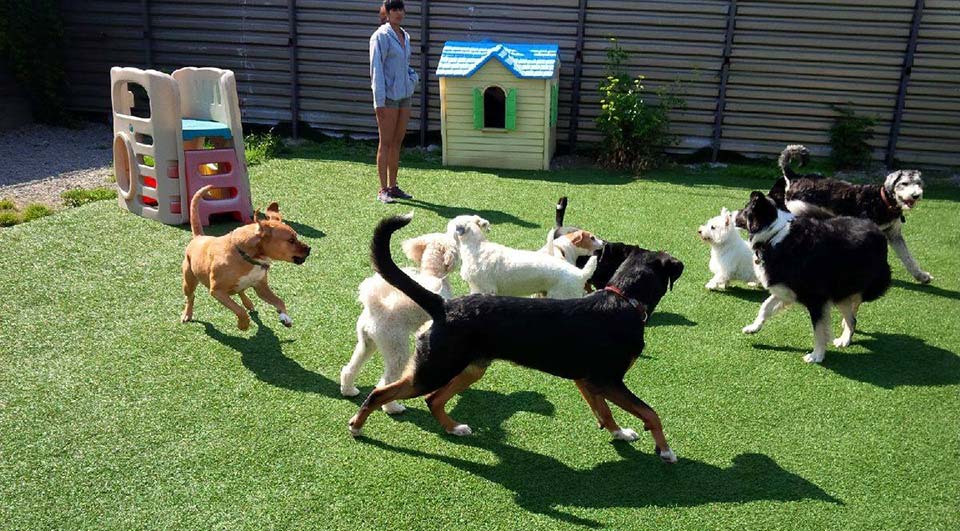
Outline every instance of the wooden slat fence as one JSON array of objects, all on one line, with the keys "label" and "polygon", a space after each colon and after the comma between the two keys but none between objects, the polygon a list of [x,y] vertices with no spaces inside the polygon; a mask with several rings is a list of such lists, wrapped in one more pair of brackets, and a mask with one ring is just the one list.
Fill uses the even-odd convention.
[{"label": "wooden slat fence", "polygon": [[[890,153],[904,164],[960,167],[960,0],[408,0],[405,26],[414,44],[412,65],[420,71],[422,50],[427,49],[426,123],[421,124],[421,98],[417,96],[409,131],[439,131],[438,81],[433,74],[444,41],[490,39],[508,42],[554,42],[560,45],[562,63],[558,133],[561,142],[590,143],[600,139],[593,122],[599,111],[598,85],[605,73],[605,54],[612,36],[631,53],[630,66],[653,90],[679,80],[687,107],[673,114],[674,130],[680,137],[679,152],[710,148],[756,155],[775,155],[788,143],[802,142],[821,154],[828,153],[828,130],[837,104],[876,118],[875,158],[882,160]],[[185,65],[226,67],[236,72],[245,122],[269,124],[292,121],[295,107],[298,121],[327,132],[372,135],[376,132],[369,86],[367,42],[377,25],[377,0],[65,0],[62,5],[65,18],[70,107],[79,111],[108,111],[109,67],[116,65],[150,67],[168,71]],[[895,142],[888,147],[902,79],[906,81]],[[915,14],[920,15],[910,69],[904,70]],[[580,88],[574,87],[578,42],[582,46]]]}]

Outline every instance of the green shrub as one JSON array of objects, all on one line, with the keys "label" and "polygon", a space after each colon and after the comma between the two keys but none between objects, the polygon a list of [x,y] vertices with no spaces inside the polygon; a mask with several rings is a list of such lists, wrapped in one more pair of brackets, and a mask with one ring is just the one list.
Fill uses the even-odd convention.
[{"label": "green shrub", "polygon": [[0,210],[10,210],[15,208],[15,204],[10,200],[6,199],[0,199]]},{"label": "green shrub", "polygon": [[98,187],[93,189],[73,189],[60,193],[66,207],[75,207],[92,202],[111,199],[115,198],[117,194],[116,190],[111,188]]},{"label": "green shrub", "polygon": [[245,136],[244,140],[246,157],[248,166],[260,164],[275,157],[281,153],[283,147],[280,137],[271,130],[265,133],[252,133]]},{"label": "green shrub", "polygon": [[596,122],[602,135],[598,162],[605,167],[629,169],[636,171],[642,171],[656,166],[662,162],[667,147],[676,143],[676,136],[670,133],[669,113],[672,109],[684,107],[685,103],[678,95],[676,86],[659,90],[654,94],[645,88],[642,75],[631,79],[624,66],[629,54],[618,43],[616,39],[611,39],[611,46],[607,51],[607,75],[600,85],[601,110]]},{"label": "green shrub", "polygon": [[15,211],[11,210],[0,210],[0,227],[7,227],[19,224],[21,221],[19,214]]},{"label": "green shrub", "polygon": [[73,125],[74,121],[66,109],[65,96],[67,84],[63,52],[65,48],[63,23],[59,0],[8,0],[0,3],[0,60],[7,64],[30,100],[33,114],[38,121],[58,125]]},{"label": "green shrub", "polygon": [[839,106],[833,106],[834,110],[839,113],[829,131],[831,148],[830,160],[836,169],[861,169],[868,168],[872,161],[872,149],[868,142],[874,137],[873,128],[876,124],[876,119],[871,117],[857,116],[853,110]]},{"label": "green shrub", "polygon": [[23,222],[26,222],[50,215],[54,212],[51,209],[44,205],[36,203],[32,203],[24,208],[21,214],[21,218]]}]

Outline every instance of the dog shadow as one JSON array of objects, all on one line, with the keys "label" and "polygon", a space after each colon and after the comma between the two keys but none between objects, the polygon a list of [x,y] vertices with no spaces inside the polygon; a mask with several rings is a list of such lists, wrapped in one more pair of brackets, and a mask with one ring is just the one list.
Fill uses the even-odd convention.
[{"label": "dog shadow", "polygon": [[452,219],[459,215],[476,215],[480,216],[494,224],[502,224],[507,223],[526,228],[537,228],[541,225],[527,221],[508,213],[497,210],[482,209],[478,210],[473,208],[441,205],[416,199],[405,200],[401,199],[396,201],[401,204],[406,204],[429,211],[433,212],[446,219]]},{"label": "dog shadow", "polygon": [[324,231],[313,228],[312,226],[297,222],[284,219],[284,222],[296,231],[298,235],[303,237],[320,239],[327,235]]},{"label": "dog shadow", "polygon": [[769,297],[769,293],[765,289],[734,286],[728,286],[726,290],[716,292],[721,295],[728,295],[748,302],[761,303]]},{"label": "dog shadow", "polygon": [[260,380],[273,386],[302,392],[319,394],[330,397],[340,397],[339,384],[305,368],[295,361],[283,355],[281,346],[294,340],[280,340],[270,328],[264,325],[258,312],[250,312],[251,321],[257,325],[256,335],[249,337],[234,336],[223,333],[210,323],[198,321],[205,326],[206,335],[241,354],[241,363]]},{"label": "dog shadow", "polygon": [[896,279],[892,281],[892,285],[905,290],[929,294],[955,300],[960,300],[960,292],[943,288],[930,284],[922,284]]},{"label": "dog shadow", "polygon": [[872,333],[858,330],[854,337],[854,345],[858,344],[871,352],[859,354],[829,351],[822,365],[826,368],[842,376],[887,389],[893,389],[899,386],[943,386],[960,384],[960,355],[942,348],[927,344],[924,340],[904,334]]},{"label": "dog shadow", "polygon": [[[784,469],[768,456],[754,453],[741,454],[733,459],[732,467],[723,468],[682,457],[676,465],[666,465],[651,452],[642,452],[633,445],[620,441],[610,442],[621,459],[600,463],[589,469],[573,468],[557,459],[505,443],[506,434],[500,425],[517,412],[524,411],[549,416],[554,415],[554,407],[537,392],[516,392],[506,396],[488,391],[467,390],[451,413],[453,417],[479,428],[474,435],[460,438],[450,436],[451,443],[490,451],[499,458],[496,464],[479,463],[455,457],[395,446],[382,441],[361,437],[358,441],[384,450],[441,462],[511,490],[517,505],[525,511],[546,516],[570,524],[601,527],[602,523],[561,511],[558,507],[574,507],[588,509],[693,506],[718,503],[740,503],[752,501],[796,501],[808,499],[843,504],[813,483]],[[427,411],[408,410],[402,417],[428,431],[439,431],[439,426]]]},{"label": "dog shadow", "polygon": [[670,312],[654,312],[650,317],[647,323],[648,326],[695,326],[697,323],[682,315]]}]

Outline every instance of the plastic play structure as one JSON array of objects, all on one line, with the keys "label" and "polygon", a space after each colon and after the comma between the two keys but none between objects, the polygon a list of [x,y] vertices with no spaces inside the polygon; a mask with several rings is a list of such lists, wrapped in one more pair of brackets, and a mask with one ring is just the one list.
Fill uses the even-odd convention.
[{"label": "plastic play structure", "polygon": [[213,68],[180,68],[171,75],[157,71],[115,66],[111,71],[111,89],[114,137],[113,142],[114,167],[117,180],[119,205],[135,214],[167,224],[189,223],[189,202],[193,194],[204,185],[214,185],[199,204],[202,225],[209,225],[211,215],[226,214],[241,222],[251,221],[253,213],[235,77],[232,71]]}]

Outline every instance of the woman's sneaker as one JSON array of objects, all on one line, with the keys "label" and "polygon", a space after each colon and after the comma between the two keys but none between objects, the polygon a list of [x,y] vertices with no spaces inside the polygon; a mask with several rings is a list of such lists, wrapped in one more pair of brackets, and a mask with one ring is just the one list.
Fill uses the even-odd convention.
[{"label": "woman's sneaker", "polygon": [[388,189],[389,194],[391,198],[398,199],[412,199],[413,197],[412,195],[405,192],[397,186],[395,186]]},{"label": "woman's sneaker", "polygon": [[377,195],[377,199],[379,202],[387,204],[396,202],[392,196],[389,189],[380,189]]}]

